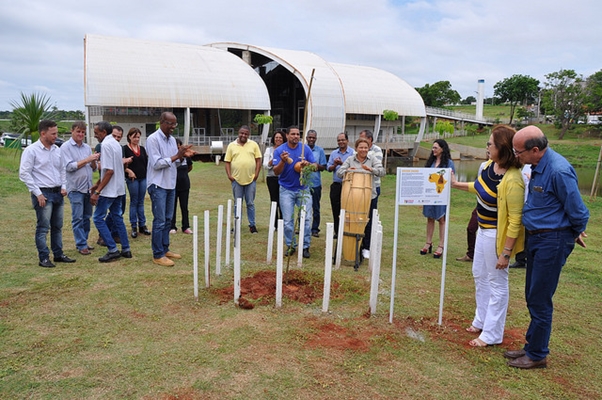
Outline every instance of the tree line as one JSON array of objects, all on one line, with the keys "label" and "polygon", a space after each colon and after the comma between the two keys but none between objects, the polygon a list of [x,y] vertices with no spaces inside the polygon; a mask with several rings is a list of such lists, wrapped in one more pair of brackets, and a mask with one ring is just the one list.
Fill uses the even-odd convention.
[{"label": "tree line", "polygon": [[[602,70],[586,77],[570,69],[545,74],[546,81],[542,82],[527,75],[516,74],[497,82],[494,86],[494,98],[484,100],[486,104],[509,104],[511,108],[510,113],[510,124],[515,114],[519,117],[529,117],[532,112],[526,107],[537,104],[537,112],[541,115],[552,116],[556,124],[561,130],[559,138],[563,137],[571,123],[576,123],[579,119],[588,114],[602,113]],[[472,95],[463,100],[457,91],[453,89],[450,81],[440,81],[416,89],[422,97],[425,105],[435,107],[443,107],[447,105],[464,104],[471,104],[477,100]]]}]

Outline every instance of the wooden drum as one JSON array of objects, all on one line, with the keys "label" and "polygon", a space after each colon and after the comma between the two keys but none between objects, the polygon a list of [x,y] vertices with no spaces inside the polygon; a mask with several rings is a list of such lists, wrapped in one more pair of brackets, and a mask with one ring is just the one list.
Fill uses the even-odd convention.
[{"label": "wooden drum", "polygon": [[341,206],[345,211],[345,216],[343,240],[343,246],[342,250],[344,259],[348,261],[356,261],[356,249],[358,234],[363,237],[364,231],[369,219],[369,214],[372,192],[372,174],[369,173],[356,171],[357,172],[347,172],[344,177],[342,185],[341,200]]}]

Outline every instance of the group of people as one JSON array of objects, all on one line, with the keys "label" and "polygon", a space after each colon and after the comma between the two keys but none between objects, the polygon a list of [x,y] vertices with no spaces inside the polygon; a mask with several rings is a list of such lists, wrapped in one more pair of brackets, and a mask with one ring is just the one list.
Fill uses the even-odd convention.
[{"label": "group of people", "polygon": [[[82,121],[75,122],[72,126],[70,139],[59,149],[55,144],[58,132],[57,124],[50,120],[42,120],[39,124],[39,140],[24,150],[21,160],[19,175],[29,190],[37,219],[35,240],[40,266],[48,269],[56,266],[49,258],[52,250],[54,262],[72,263],[77,261],[64,254],[62,236],[64,197],[69,196],[72,210],[72,227],[77,251],[83,255],[90,255],[94,247],[88,243],[92,219],[99,232],[98,243],[107,246],[108,252],[98,259],[101,263],[123,258],[133,258],[123,217],[126,185],[130,194],[130,211],[131,237],[136,238],[138,234],[151,235],[151,231],[147,229],[144,208],[144,200],[147,190],[153,203],[153,228],[152,238],[153,262],[165,266],[174,266],[173,259],[180,259],[180,255],[169,251],[169,234],[175,214],[175,200],[178,169],[183,163],[188,171],[192,146],[178,146],[172,134],[177,124],[175,114],[166,111],[161,116],[158,130],[148,137],[146,149],[140,145],[141,131],[137,128],[130,129],[127,136],[128,144],[122,147],[119,143],[124,130],[103,120],[94,124],[94,135],[100,145],[93,151],[85,142],[86,124]],[[93,184],[93,171],[100,170],[100,179]],[[46,243],[50,231],[50,250]],[[185,202],[184,197],[180,197],[181,203]]]},{"label": "group of people", "polygon": [[[286,129],[276,129],[271,138],[271,146],[266,149],[262,159],[258,144],[249,139],[250,131],[247,125],[239,128],[238,139],[228,145],[225,159],[227,175],[232,184],[234,198],[244,199],[247,207],[247,215],[250,233],[256,233],[254,200],[256,191],[256,183],[262,163],[267,170],[266,181],[271,201],[277,204],[276,219],[284,219],[284,236],[287,247],[287,255],[293,255],[297,250],[298,245],[294,236],[295,228],[295,207],[304,210],[306,214],[302,244],[303,257],[310,258],[311,237],[319,237],[321,216],[320,206],[322,191],[321,171],[333,172],[333,183],[330,189],[330,197],[335,225],[335,239],[338,235],[338,227],[341,204],[341,193],[342,179],[347,171],[356,171],[373,175],[373,186],[369,214],[376,208],[380,189],[380,177],[386,175],[382,163],[383,154],[381,149],[372,143],[374,134],[367,130],[363,131],[355,145],[355,152],[348,147],[348,138],[346,132],[337,136],[338,149],[332,152],[328,161],[323,148],[317,145],[317,132],[309,129],[306,136],[306,144],[302,143],[299,129],[295,126]],[[369,258],[371,225],[367,225],[362,242],[362,257]]]},{"label": "group of people", "polygon": [[[476,310],[472,323],[466,330],[479,335],[468,343],[474,347],[483,347],[502,343],[509,298],[508,270],[510,258],[522,252],[526,259],[525,295],[531,319],[523,349],[505,351],[509,366],[525,369],[546,367],[553,312],[553,298],[562,268],[576,244],[584,247],[585,229],[590,215],[580,196],[575,170],[565,159],[548,147],[548,140],[539,128],[532,125],[517,131],[508,126],[499,125],[494,127],[487,143],[488,162],[483,163],[475,182],[459,182],[452,173],[452,187],[476,194],[477,204],[474,212],[477,225],[474,253],[470,257],[475,285]],[[176,183],[191,167],[191,146],[177,143],[172,135],[177,123],[174,113],[164,112],[161,117],[158,130],[148,137],[145,150],[140,144],[140,131],[134,128],[128,132],[128,149],[123,149],[112,135],[114,126],[104,121],[94,124],[95,136],[101,145],[100,151],[94,152],[83,141],[86,129],[84,122],[73,123],[71,139],[60,149],[54,145],[58,131],[55,121],[42,120],[39,125],[40,138],[23,152],[19,175],[30,192],[37,219],[35,241],[41,267],[55,267],[49,257],[52,250],[54,262],[76,262],[62,250],[63,196],[68,196],[72,206],[72,226],[77,249],[85,256],[93,249],[88,243],[91,216],[108,250],[100,262],[132,257],[123,217],[126,181],[131,196],[130,217],[133,237],[146,232],[143,197],[148,190],[153,210],[152,243],[153,263],[171,267],[180,255],[170,251],[170,232],[175,213]],[[349,148],[347,133],[337,135],[338,148],[332,152],[327,162],[323,149],[316,145],[317,131],[307,131],[307,144],[302,143],[299,129],[294,126],[286,130],[276,130],[264,155],[263,164],[268,170],[267,183],[271,200],[278,203],[278,216],[284,220],[284,233],[288,256],[298,250],[295,238],[295,207],[304,209],[307,214],[301,246],[304,258],[309,258],[311,236],[319,237],[321,186],[320,173],[325,170],[334,173],[329,195],[337,234],[341,203],[342,180],[348,170],[366,173],[373,175],[370,215],[377,206],[380,193],[380,178],[386,174],[382,164],[383,151],[373,144],[373,133],[365,129],[355,144],[355,151]],[[245,199],[250,233],[257,233],[254,202],[257,180],[262,165],[262,156],[258,144],[249,139],[249,126],[241,126],[237,140],[229,144],[225,158],[227,175],[231,182],[234,197]],[[435,222],[439,223],[440,242],[433,255],[437,258],[444,252],[445,208],[441,206],[425,206],[422,211],[427,219],[427,241],[420,254],[431,253]],[[434,142],[426,167],[454,169],[448,144],[439,138]],[[371,228],[367,225],[362,245],[362,256],[369,258]],[[121,244],[120,252],[107,221],[113,226]],[[100,180],[92,184],[92,172],[99,168]],[[45,241],[49,230],[51,234],[51,249]],[[187,204],[188,197],[178,194],[181,203]]]},{"label": "group of people", "polygon": [[[584,238],[589,215],[579,192],[575,170],[564,158],[549,148],[547,139],[541,130],[533,125],[517,131],[508,126],[500,125],[494,127],[487,143],[487,153],[489,160],[481,165],[475,182],[459,182],[452,171],[452,187],[476,194],[477,204],[468,227],[469,252],[457,261],[471,261],[475,287],[476,310],[472,323],[465,331],[479,335],[468,343],[474,347],[485,347],[502,343],[509,299],[509,262],[512,257],[517,257],[517,263],[526,262],[525,296],[531,319],[526,335],[526,343],[523,349],[506,351],[507,364],[512,367],[526,369],[546,367],[552,323],[553,305],[552,299],[559,281],[560,271],[577,243],[585,248]],[[435,220],[440,223],[440,243],[434,255],[437,259],[444,250],[445,206],[425,206],[423,212],[427,220],[427,241],[420,254],[431,252]],[[426,167],[454,169],[447,143],[441,139],[435,141]]]}]

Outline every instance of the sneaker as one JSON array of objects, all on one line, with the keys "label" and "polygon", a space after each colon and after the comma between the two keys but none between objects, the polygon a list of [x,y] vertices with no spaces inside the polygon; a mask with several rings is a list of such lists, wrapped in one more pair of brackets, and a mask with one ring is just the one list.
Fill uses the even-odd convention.
[{"label": "sneaker", "polygon": [[249,229],[250,229],[250,233],[254,234],[258,233],[257,228],[256,230],[256,226],[250,226]]},{"label": "sneaker", "polygon": [[456,261],[468,262],[472,262],[474,260],[467,255],[464,255],[464,256],[456,258]]},{"label": "sneaker", "polygon": [[193,234],[193,231],[189,228],[186,229],[182,232],[185,234]]},{"label": "sneaker", "polygon": [[153,259],[153,263],[154,263],[161,266],[169,267],[173,267],[175,264],[174,262],[166,257],[162,257],[160,258],[155,258]]},{"label": "sneaker", "polygon": [[168,232],[171,234],[176,234],[177,232],[177,230],[176,229],[172,229]]},{"label": "sneaker", "polygon": [[303,255],[302,253],[303,258],[310,258],[310,255],[309,248],[305,248],[304,250],[303,248]]},{"label": "sneaker", "polygon": [[180,254],[169,251],[165,253],[165,257],[172,259],[180,259],[182,258]]},{"label": "sneaker", "polygon": [[365,259],[369,259],[370,257],[370,250],[366,249],[362,249],[362,257]]}]

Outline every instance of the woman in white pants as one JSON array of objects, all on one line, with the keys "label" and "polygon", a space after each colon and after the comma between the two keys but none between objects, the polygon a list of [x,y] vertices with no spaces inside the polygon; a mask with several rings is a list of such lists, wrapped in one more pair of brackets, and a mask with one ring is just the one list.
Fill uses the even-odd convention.
[{"label": "woman in white pants", "polygon": [[476,310],[472,325],[465,330],[480,334],[468,344],[474,347],[482,347],[502,343],[509,297],[508,270],[509,259],[517,253],[523,250],[524,242],[524,228],[521,221],[525,187],[520,169],[520,164],[515,156],[511,141],[516,132],[510,126],[499,125],[494,128],[486,146],[489,159],[474,183],[457,182],[453,177],[452,187],[477,194],[477,214],[479,226],[477,236],[472,270],[475,283]]}]

